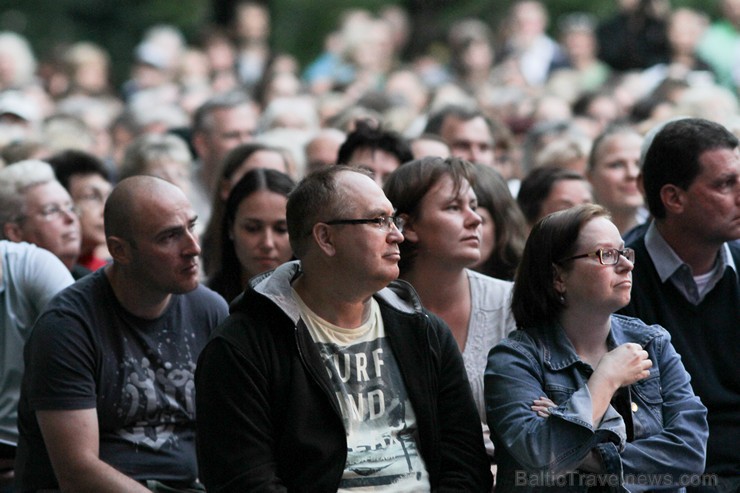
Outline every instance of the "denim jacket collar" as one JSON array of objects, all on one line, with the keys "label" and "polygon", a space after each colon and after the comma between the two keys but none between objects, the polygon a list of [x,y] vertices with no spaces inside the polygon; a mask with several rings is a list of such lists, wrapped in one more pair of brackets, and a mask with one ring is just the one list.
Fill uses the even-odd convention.
[{"label": "denim jacket collar", "polygon": [[[581,361],[561,324],[557,323],[552,329],[543,331],[544,347],[544,363],[551,371],[559,371]],[[626,342],[638,343],[644,348],[649,342],[660,334],[659,330],[650,326],[646,327],[637,323],[631,318],[615,314],[610,317],[610,329],[606,344],[610,350]]]}]

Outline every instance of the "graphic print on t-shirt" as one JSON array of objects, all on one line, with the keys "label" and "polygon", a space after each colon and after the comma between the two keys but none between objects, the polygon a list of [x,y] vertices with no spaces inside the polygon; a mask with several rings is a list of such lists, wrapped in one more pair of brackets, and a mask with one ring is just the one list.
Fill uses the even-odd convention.
[{"label": "graphic print on t-shirt", "polygon": [[117,434],[128,441],[157,451],[170,440],[175,440],[176,425],[185,421],[194,414],[195,405],[194,398],[194,361],[183,361],[176,367],[168,361],[155,370],[147,357],[142,357],[141,362],[132,357],[126,359],[122,365],[122,370],[125,374],[121,405],[118,409],[127,424],[117,430]]},{"label": "graphic print on t-shirt", "polygon": [[383,337],[342,347],[333,343],[316,343],[325,362],[343,414],[348,444],[348,452],[344,475],[339,490],[361,488],[368,491],[378,488],[387,489],[391,484],[394,491],[417,491],[428,488],[426,469],[419,454],[414,435],[416,431],[415,417],[397,363],[386,338]]}]

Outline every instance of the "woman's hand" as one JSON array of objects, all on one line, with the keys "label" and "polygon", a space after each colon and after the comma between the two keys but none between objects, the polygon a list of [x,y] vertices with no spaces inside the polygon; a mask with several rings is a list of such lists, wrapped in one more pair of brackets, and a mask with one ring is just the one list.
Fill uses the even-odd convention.
[{"label": "woman's hand", "polygon": [[647,352],[637,343],[625,343],[610,351],[602,357],[587,383],[592,399],[592,406],[593,410],[592,421],[594,427],[598,426],[607,410],[613,395],[620,387],[629,385],[649,376],[649,369],[652,365]]},{"label": "woman's hand", "polygon": [[649,370],[652,364],[647,352],[639,344],[633,343],[625,343],[610,351],[601,358],[591,378],[607,383],[612,389],[613,394],[618,388],[630,385],[649,376]]},{"label": "woman's hand", "polygon": [[550,407],[556,407],[556,404],[552,400],[542,395],[539,399],[535,399],[531,408],[539,416],[547,419],[550,415]]}]

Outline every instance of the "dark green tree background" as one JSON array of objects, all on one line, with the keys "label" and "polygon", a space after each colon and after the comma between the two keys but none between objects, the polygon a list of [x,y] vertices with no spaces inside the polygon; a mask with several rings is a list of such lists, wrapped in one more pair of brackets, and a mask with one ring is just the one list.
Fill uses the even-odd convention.
[{"label": "dark green tree background", "polygon": [[[157,23],[169,23],[180,27],[190,42],[194,41],[200,28],[214,19],[220,5],[228,6],[228,0],[0,0],[0,30],[11,30],[21,33],[30,40],[39,58],[49,58],[58,46],[79,40],[90,40],[107,48],[112,56],[115,81],[118,85],[127,75],[134,47],[147,28]],[[272,44],[276,50],[294,54],[304,64],[322,52],[324,36],[335,27],[341,11],[350,7],[365,7],[373,11],[393,1],[385,0],[273,0],[266,2],[272,14],[273,24]],[[400,0],[395,2],[407,8],[414,18],[419,20],[412,47],[417,51],[433,39],[443,40],[446,29],[453,20],[466,16],[474,16],[497,26],[513,0]],[[564,13],[575,11],[590,12],[602,18],[614,12],[616,2],[612,0],[545,0],[553,21]],[[716,17],[718,0],[671,0],[672,7],[691,6]]]}]

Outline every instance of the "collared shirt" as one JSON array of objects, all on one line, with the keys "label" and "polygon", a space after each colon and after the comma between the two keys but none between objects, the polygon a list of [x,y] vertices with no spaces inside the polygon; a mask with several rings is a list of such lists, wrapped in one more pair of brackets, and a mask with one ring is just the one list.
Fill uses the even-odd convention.
[{"label": "collared shirt", "polygon": [[737,269],[730,253],[728,244],[724,243],[720,249],[709,279],[704,289],[700,292],[695,281],[691,267],[682,260],[669,245],[659,232],[653,221],[649,226],[645,236],[645,245],[660,278],[664,283],[669,279],[690,303],[697,305],[701,303],[707,293],[711,291],[723,276],[726,268],[731,268],[737,275]]}]

